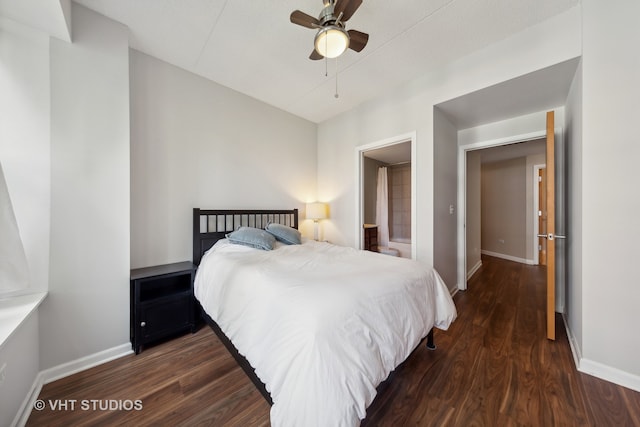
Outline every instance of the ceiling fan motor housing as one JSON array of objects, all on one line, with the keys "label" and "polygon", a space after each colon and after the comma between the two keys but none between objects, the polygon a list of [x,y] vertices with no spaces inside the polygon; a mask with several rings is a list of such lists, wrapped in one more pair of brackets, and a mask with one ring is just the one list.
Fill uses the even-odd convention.
[{"label": "ceiling fan motor housing", "polygon": [[322,9],[318,18],[319,23],[320,26],[324,26],[328,24],[334,24],[337,19],[334,15],[335,5],[335,1],[329,0],[324,0],[324,8]]}]

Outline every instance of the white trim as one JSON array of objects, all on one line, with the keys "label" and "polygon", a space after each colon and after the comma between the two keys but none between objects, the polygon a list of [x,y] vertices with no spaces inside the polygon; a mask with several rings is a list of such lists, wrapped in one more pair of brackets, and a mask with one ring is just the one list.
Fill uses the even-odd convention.
[{"label": "white trim", "polygon": [[640,392],[640,376],[587,359],[583,358],[578,344],[570,328],[564,313],[562,315],[568,339],[576,367],[578,371],[627,388]]},{"label": "white trim", "polygon": [[35,402],[38,397],[43,386],[42,375],[43,373],[39,372],[36,377],[33,384],[18,411],[11,425],[12,427],[21,426],[19,427],[25,426]]},{"label": "white trim", "polygon": [[460,290],[456,287],[452,288],[454,289],[449,289],[449,290],[451,297],[454,297],[459,291]]},{"label": "white trim", "polygon": [[115,347],[62,364],[39,372],[35,379],[33,384],[18,412],[11,426],[24,426],[29,418],[34,404],[43,386],[44,385],[57,380],[105,363],[133,353],[130,342]]},{"label": "white trim", "polygon": [[525,258],[522,258],[509,255],[483,250],[481,250],[481,254],[495,257],[524,264],[531,265],[533,265],[533,260],[529,260]]},{"label": "white trim", "polygon": [[585,358],[581,358],[578,370],[583,373],[594,376],[603,380],[608,381],[627,388],[640,392],[640,376],[605,365]]},{"label": "white trim", "polygon": [[481,268],[482,264],[482,260],[479,260],[467,273],[467,281]]},{"label": "white trim", "polygon": [[0,325],[0,349],[2,349],[12,336],[39,306],[49,293],[47,292],[37,292],[35,293],[16,294],[9,296],[4,296],[0,297],[0,314],[2,314],[2,322]]},{"label": "white trim", "polygon": [[416,212],[417,178],[417,168],[415,164],[416,154],[416,131],[392,137],[355,147],[355,187],[357,192],[355,200],[356,205],[355,210],[355,238],[354,247],[358,249],[362,249],[363,239],[363,226],[364,206],[363,196],[364,192],[362,176],[363,170],[363,161],[364,153],[369,150],[381,148],[407,142],[411,142],[411,239],[411,258],[415,260],[417,256],[417,216]]},{"label": "white trim", "polygon": [[43,385],[71,375],[110,361],[134,353],[129,342],[121,345],[92,354],[42,371],[43,377]]},{"label": "white trim", "polygon": [[575,366],[579,370],[580,363],[580,359],[582,358],[580,349],[576,339],[572,331],[569,326],[569,323],[567,322],[566,313],[562,313],[562,317],[567,335],[569,344],[571,349],[574,360]]},{"label": "white trim", "polygon": [[532,140],[541,138],[546,136],[546,129],[543,130],[491,140],[464,145],[458,147],[458,225],[457,230],[458,240],[457,273],[458,289],[462,290],[466,290],[467,286],[466,271],[466,183],[467,174],[466,157],[467,152],[476,150]]}]

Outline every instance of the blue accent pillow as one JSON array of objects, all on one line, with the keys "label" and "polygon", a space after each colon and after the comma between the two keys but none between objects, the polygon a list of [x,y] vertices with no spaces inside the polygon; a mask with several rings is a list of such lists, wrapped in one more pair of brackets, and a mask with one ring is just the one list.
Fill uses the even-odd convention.
[{"label": "blue accent pillow", "polygon": [[238,244],[264,250],[272,250],[275,244],[275,240],[274,236],[264,230],[251,227],[244,227],[244,226],[239,229],[226,235],[227,239],[232,243]]},{"label": "blue accent pillow", "polygon": [[269,223],[266,228],[266,231],[274,236],[277,240],[289,245],[294,244],[301,244],[301,233],[297,230],[291,227],[290,227],[276,223]]}]

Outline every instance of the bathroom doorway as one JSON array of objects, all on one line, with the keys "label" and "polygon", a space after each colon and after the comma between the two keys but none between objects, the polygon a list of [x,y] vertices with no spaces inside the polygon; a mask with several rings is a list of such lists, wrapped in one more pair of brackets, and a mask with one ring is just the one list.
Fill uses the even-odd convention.
[{"label": "bathroom doorway", "polygon": [[[413,164],[415,141],[415,134],[410,134],[356,148],[357,152],[359,189],[357,213],[357,237],[356,248],[375,250],[382,253],[409,258],[415,258],[415,208],[415,168]],[[370,233],[373,227],[377,236],[377,246],[371,247]]]}]

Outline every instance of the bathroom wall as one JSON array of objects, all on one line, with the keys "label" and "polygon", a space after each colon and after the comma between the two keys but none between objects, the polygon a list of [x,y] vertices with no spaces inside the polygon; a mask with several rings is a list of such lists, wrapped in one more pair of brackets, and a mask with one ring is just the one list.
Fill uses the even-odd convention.
[{"label": "bathroom wall", "polygon": [[389,205],[389,229],[391,242],[406,243],[411,244],[411,163],[403,164],[388,166]]}]

